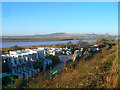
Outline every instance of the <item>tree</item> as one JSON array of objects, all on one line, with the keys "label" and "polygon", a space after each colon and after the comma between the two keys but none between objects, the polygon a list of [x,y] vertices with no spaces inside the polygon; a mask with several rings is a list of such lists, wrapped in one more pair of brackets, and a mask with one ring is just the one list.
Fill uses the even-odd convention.
[{"label": "tree", "polygon": [[67,45],[72,45],[74,44],[70,41],[65,44]]},{"label": "tree", "polygon": [[83,44],[83,41],[80,40],[76,43],[80,45],[81,44]]},{"label": "tree", "polygon": [[96,42],[98,44],[107,44],[108,42],[109,41],[104,38],[98,38]]},{"label": "tree", "polygon": [[59,47],[64,48],[65,48],[66,45],[64,44],[56,44],[55,46],[59,48]]},{"label": "tree", "polygon": [[21,50],[25,48],[19,47],[16,45],[10,48],[12,49],[9,50]]}]

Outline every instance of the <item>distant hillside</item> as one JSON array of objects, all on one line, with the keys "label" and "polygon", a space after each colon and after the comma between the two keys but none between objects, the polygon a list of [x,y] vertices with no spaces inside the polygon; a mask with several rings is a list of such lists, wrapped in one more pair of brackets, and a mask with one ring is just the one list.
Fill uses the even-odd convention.
[{"label": "distant hillside", "polygon": [[50,33],[52,34],[40,35],[36,35],[34,36],[41,37],[52,37],[65,36],[67,34],[65,33]]},{"label": "distant hillside", "polygon": [[[43,41],[56,41],[63,40],[67,40],[72,39],[70,40],[75,39],[91,39],[102,38],[106,38],[105,34],[93,34],[95,33],[89,34],[75,33],[52,33],[50,34],[46,34],[44,35],[40,34],[36,35],[32,35],[18,36],[2,36],[2,42],[27,42],[32,41],[30,42]],[[115,35],[109,35],[110,40],[112,38],[116,38],[119,36]]]},{"label": "distant hillside", "polygon": [[[3,36],[4,38],[9,37],[28,37],[26,38],[30,37],[28,38],[33,37],[43,37],[41,38],[48,37],[61,37],[74,38],[92,38],[105,37],[105,34],[93,34],[95,33],[89,34],[75,33],[50,33],[52,34],[48,34],[42,35],[43,34],[31,35],[17,36]],[[116,35],[109,35],[110,38],[115,38],[118,36]]]}]

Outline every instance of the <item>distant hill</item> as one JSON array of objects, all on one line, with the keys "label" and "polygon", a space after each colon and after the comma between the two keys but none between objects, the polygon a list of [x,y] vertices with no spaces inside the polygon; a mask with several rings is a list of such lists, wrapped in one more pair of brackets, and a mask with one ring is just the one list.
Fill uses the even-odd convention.
[{"label": "distant hill", "polygon": [[[74,33],[53,33],[49,34],[42,35],[42,34],[35,35],[31,35],[19,36],[1,36],[4,38],[15,37],[13,38],[17,37],[21,37],[24,38],[22,37],[30,38],[34,38],[32,37],[37,38],[35,37],[40,38],[46,38],[44,37],[49,38],[65,38],[69,39],[78,38],[86,38],[84,39],[88,38],[87,39],[93,38],[97,38],[101,37],[105,38],[105,34],[97,34],[91,33],[93,34],[88,34]],[[110,38],[117,38],[117,35],[109,35]]]},{"label": "distant hill", "polygon": [[40,35],[36,35],[34,36],[41,37],[52,37],[65,36],[67,34],[65,33],[52,33],[50,34]]}]

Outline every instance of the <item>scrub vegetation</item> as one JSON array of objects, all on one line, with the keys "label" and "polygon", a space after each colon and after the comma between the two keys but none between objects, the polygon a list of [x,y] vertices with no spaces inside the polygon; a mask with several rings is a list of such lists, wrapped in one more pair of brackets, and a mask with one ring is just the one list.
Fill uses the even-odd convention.
[{"label": "scrub vegetation", "polygon": [[40,75],[38,75],[35,79],[34,77],[31,79],[30,80],[26,79],[28,81],[26,81],[22,79],[19,79],[15,82],[20,82],[14,85],[17,88],[21,87],[24,88],[24,87],[31,88],[118,88],[120,85],[120,80],[119,76],[120,72],[120,68],[118,66],[120,65],[120,61],[118,61],[118,45],[114,46],[111,49],[107,50],[101,52],[103,53],[98,53],[91,59],[86,61],[81,58],[78,63],[75,67],[72,65],[68,67],[63,67],[65,68],[61,74],[56,75],[54,79],[49,79],[44,77]]},{"label": "scrub vegetation", "polygon": [[45,81],[34,79],[38,81],[35,84],[35,81],[30,82],[29,85],[30,88],[118,88],[120,84],[119,78],[119,74],[120,68],[118,67],[120,64],[120,62],[118,62],[118,47],[117,45],[112,48],[112,49],[105,51],[101,52],[103,53],[98,53],[91,59],[87,61],[85,61],[81,59],[75,68],[72,66],[65,69],[62,74],[58,74],[53,80],[47,80],[49,79],[43,80]]},{"label": "scrub vegetation", "polygon": [[[55,78],[51,79],[49,78],[47,78],[43,75],[42,77],[41,72],[37,77],[33,77],[31,78],[27,77],[26,79],[17,79],[13,85],[8,85],[8,87],[15,88],[119,88],[120,86],[120,67],[118,67],[120,64],[120,60],[119,62],[118,57],[120,58],[119,52],[120,54],[120,48],[118,48],[118,43],[115,47],[114,45],[111,49],[105,49],[103,48],[102,52],[100,52],[96,54],[90,59],[85,61],[84,58],[78,58],[78,61],[76,65],[74,64],[73,66],[72,64],[67,67],[63,66],[63,70],[62,73],[58,74],[56,74]],[[100,39],[100,41],[97,41],[97,43],[101,43],[106,44],[106,40],[101,39],[103,40],[102,43]],[[67,44],[71,44],[70,42]],[[50,59],[50,58],[51,57],[47,58]],[[81,43],[80,41],[79,43]],[[91,44],[93,44],[92,42]]]}]

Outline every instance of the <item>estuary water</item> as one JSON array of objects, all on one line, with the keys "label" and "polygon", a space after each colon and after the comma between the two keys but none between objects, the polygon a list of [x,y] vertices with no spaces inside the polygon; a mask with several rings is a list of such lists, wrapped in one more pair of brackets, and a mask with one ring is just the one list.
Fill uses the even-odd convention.
[{"label": "estuary water", "polygon": [[[62,43],[64,44],[70,41],[73,43],[80,41],[78,40],[66,40],[64,41],[48,41],[34,42],[2,42],[2,48],[6,48],[11,47],[17,45],[18,46],[22,46],[20,47],[25,46],[33,46],[46,45],[54,45]],[[81,40],[84,42],[96,42],[96,40]]]}]

